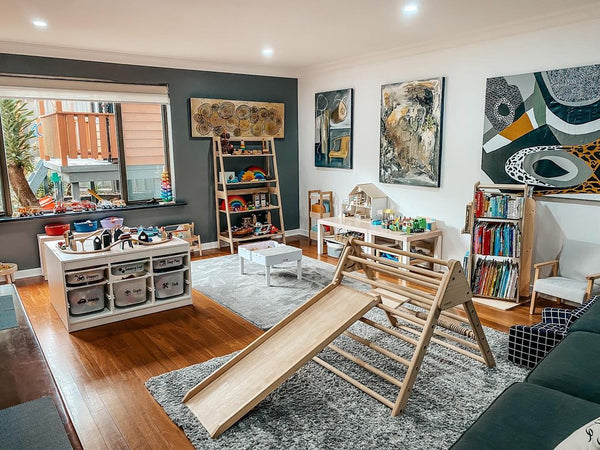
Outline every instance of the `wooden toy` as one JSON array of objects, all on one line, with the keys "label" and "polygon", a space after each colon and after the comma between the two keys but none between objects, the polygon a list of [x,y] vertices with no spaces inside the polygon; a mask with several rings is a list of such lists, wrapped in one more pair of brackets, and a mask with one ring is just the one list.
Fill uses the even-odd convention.
[{"label": "wooden toy", "polygon": [[169,202],[173,201],[172,189],[170,181],[170,176],[166,166],[164,166],[163,171],[161,175],[161,199],[165,202]]},{"label": "wooden toy", "polygon": [[[405,409],[428,346],[432,342],[491,367],[495,362],[471,299],[471,292],[459,261],[453,260],[447,261],[414,254],[350,238],[344,248],[331,283],[311,299],[269,330],[188,392],[182,400],[214,439],[224,432],[311,359],[391,409],[391,415],[396,416]],[[363,384],[348,374],[316,355],[326,347],[398,388],[397,397],[391,400]],[[330,343],[341,334],[388,358],[403,367],[405,376],[401,379]],[[396,354],[378,344],[347,330],[356,320],[415,347],[413,354],[408,358]],[[444,273],[409,265],[372,255],[376,249],[402,256],[423,258],[444,268]],[[342,284],[344,276],[366,284],[373,289],[368,292],[359,291]],[[371,308],[377,308],[384,312],[389,323],[383,324],[364,316]],[[391,278],[393,282],[377,278],[376,273]],[[437,328],[449,326],[452,333]]]},{"label": "wooden toy", "polygon": [[200,236],[194,233],[194,222],[190,223],[177,224],[171,225],[167,225],[160,228],[160,232],[163,239],[166,239],[168,235],[184,240],[189,243],[191,252],[196,252],[202,257],[202,252]]},{"label": "wooden toy", "polygon": [[[317,240],[317,221],[322,218],[327,217],[334,217],[333,208],[333,191],[309,190],[308,195],[309,238],[309,245],[312,240]],[[327,235],[331,235],[331,230],[328,226],[326,230]]]},{"label": "wooden toy", "polygon": [[362,219],[373,219],[382,215],[382,211],[388,208],[388,196],[372,183],[357,184],[349,194],[348,198],[343,202],[342,206],[345,216],[353,216]]}]

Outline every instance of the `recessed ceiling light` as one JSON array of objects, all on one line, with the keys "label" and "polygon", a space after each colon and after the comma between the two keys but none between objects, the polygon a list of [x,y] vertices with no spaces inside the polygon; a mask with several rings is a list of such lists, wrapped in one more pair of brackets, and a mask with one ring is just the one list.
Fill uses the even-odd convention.
[{"label": "recessed ceiling light", "polygon": [[404,15],[412,15],[417,13],[418,11],[418,7],[416,3],[409,3],[404,6],[402,10]]},{"label": "recessed ceiling light", "polygon": [[266,57],[271,57],[273,54],[273,49],[271,48],[265,48],[262,50],[262,54]]},{"label": "recessed ceiling light", "polygon": [[32,21],[32,22],[34,26],[40,28],[44,28],[48,25],[46,21],[41,19],[36,19]]}]

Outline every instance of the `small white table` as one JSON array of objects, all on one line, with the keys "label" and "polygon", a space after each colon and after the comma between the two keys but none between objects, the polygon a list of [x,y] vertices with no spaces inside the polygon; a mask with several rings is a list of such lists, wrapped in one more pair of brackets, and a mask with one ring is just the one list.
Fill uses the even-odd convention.
[{"label": "small white table", "polygon": [[266,277],[266,286],[270,287],[270,270],[272,266],[286,262],[297,261],[297,277],[300,281],[302,277],[301,260],[302,262],[302,250],[298,248],[279,243],[275,241],[263,241],[250,244],[238,245],[238,251],[240,262],[240,273],[244,275],[244,260],[252,261],[265,267]]}]

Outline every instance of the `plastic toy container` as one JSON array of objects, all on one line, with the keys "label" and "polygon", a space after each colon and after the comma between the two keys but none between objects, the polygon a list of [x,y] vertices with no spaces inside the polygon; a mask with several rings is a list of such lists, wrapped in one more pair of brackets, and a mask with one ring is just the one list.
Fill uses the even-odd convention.
[{"label": "plastic toy container", "polygon": [[339,258],[341,254],[344,244],[329,240],[327,240],[326,243],[328,256]]},{"label": "plastic toy container", "polygon": [[134,261],[136,262],[125,263],[127,264],[116,265],[111,267],[111,274],[118,277],[120,276],[137,275],[142,275],[145,271],[145,261]]},{"label": "plastic toy container", "polygon": [[75,231],[80,232],[89,232],[96,231],[98,228],[98,222],[94,220],[85,220],[87,221],[74,222],[74,227]]},{"label": "plastic toy container", "polygon": [[70,225],[68,224],[49,224],[45,226],[46,235],[51,236],[62,236],[65,232],[70,230]]},{"label": "plastic toy container", "polygon": [[119,217],[106,217],[108,218],[101,219],[100,223],[101,223],[102,228],[111,228],[120,227],[123,225],[124,219]]},{"label": "plastic toy container", "polygon": [[74,289],[67,292],[67,296],[69,304],[69,308],[70,314],[74,316],[96,312],[104,310],[105,304],[105,299],[104,284],[97,285],[89,286]]},{"label": "plastic toy container", "polygon": [[171,256],[156,258],[153,259],[153,270],[157,272],[161,272],[165,271],[174,270],[180,268],[183,264],[183,255],[178,255],[174,256]]},{"label": "plastic toy container", "polygon": [[170,272],[154,276],[155,295],[156,299],[164,299],[184,294],[184,274],[182,270],[177,272]]},{"label": "plastic toy container", "polygon": [[115,306],[120,307],[125,307],[142,303],[147,300],[146,276],[143,278],[134,278],[114,283],[113,284],[113,291]]},{"label": "plastic toy container", "polygon": [[84,284],[95,283],[104,280],[105,277],[104,272],[104,268],[93,268],[95,269],[82,270],[70,272],[65,272],[65,280],[68,285],[79,285]]}]

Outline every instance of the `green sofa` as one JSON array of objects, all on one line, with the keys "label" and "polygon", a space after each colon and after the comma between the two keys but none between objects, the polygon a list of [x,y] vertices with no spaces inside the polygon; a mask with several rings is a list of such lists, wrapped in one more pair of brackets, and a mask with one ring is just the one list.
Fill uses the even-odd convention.
[{"label": "green sofa", "polygon": [[451,448],[455,450],[472,449],[532,449],[541,450],[554,448],[574,431],[592,420],[600,417],[600,349],[600,302],[596,302],[587,312],[572,325],[567,335],[529,374],[524,382],[516,383],[507,388],[463,434]]}]

